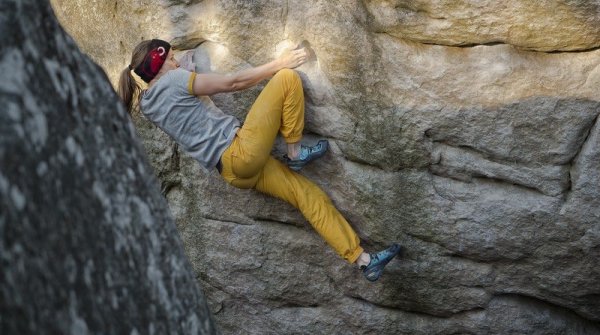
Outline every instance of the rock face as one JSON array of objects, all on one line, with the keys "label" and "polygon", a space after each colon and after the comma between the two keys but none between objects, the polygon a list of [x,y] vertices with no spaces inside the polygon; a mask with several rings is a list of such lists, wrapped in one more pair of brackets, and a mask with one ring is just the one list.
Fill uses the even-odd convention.
[{"label": "rock face", "polygon": [[49,2],[33,0],[5,0],[0,3],[0,28],[4,36],[0,58],[0,106],[0,289],[0,334],[185,334],[216,333],[206,302],[197,282],[168,208],[129,118],[101,69],[79,51],[71,38],[66,35],[54,17]]},{"label": "rock face", "polygon": [[[405,250],[400,260],[390,264],[384,277],[375,284],[367,283],[356,269],[337,258],[291,206],[251,191],[234,189],[223,182],[215,171],[204,171],[147,121],[137,116],[135,122],[173,212],[186,249],[220,327],[225,333],[424,334],[600,334],[600,136],[598,88],[600,83],[600,2],[588,0],[536,1],[279,1],[125,1],[113,6],[82,1],[53,0],[55,11],[83,48],[103,66],[112,79],[128,64],[131,50],[139,39],[158,37],[170,40],[182,50],[192,50],[197,71],[227,72],[269,61],[283,48],[308,40],[317,57],[298,69],[305,85],[308,141],[325,136],[333,143],[329,155],[301,172],[320,184],[360,234],[369,251],[399,240]],[[243,118],[261,87],[249,91],[212,97],[223,110]],[[117,39],[103,42],[92,37],[96,28]],[[91,28],[83,23],[92,16],[106,25]],[[123,61],[104,61],[106,52]]]}]

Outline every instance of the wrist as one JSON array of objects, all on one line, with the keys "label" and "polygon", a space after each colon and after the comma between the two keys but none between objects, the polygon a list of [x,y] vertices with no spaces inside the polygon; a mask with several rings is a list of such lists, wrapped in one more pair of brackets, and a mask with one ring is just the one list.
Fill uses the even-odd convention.
[{"label": "wrist", "polygon": [[281,56],[273,61],[273,65],[274,73],[275,73],[284,68],[285,68],[285,64],[281,58]]}]

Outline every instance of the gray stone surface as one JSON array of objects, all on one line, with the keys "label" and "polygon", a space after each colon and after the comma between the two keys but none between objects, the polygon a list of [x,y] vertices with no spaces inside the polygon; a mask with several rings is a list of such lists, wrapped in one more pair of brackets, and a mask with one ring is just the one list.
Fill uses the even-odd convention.
[{"label": "gray stone surface", "polygon": [[74,42],[60,27],[47,1],[27,0],[2,0],[0,4],[0,29],[3,39],[0,55],[0,174],[0,334],[203,334],[216,333],[204,296],[197,282],[165,200],[128,116],[101,69],[78,50]]},{"label": "gray stone surface", "polygon": [[[298,68],[305,86],[308,141],[324,136],[332,141],[331,153],[302,172],[322,186],[360,234],[369,251],[398,240],[405,247],[401,259],[390,264],[385,276],[376,284],[367,283],[356,269],[342,262],[313,232],[298,212],[284,203],[247,190],[238,190],[225,184],[214,171],[204,171],[154,127],[138,115],[134,120],[175,217],[187,252],[223,332],[235,334],[600,334],[600,142],[599,107],[600,66],[598,1],[376,1],[124,1],[117,8],[82,1],[53,0],[57,12],[80,45],[105,68],[111,79],[127,64],[130,50],[140,38],[161,37],[173,41],[180,49],[192,51],[198,71],[227,72],[272,60],[283,48],[307,40],[315,52],[315,60]],[[87,47],[93,40],[95,29],[78,24],[93,16],[121,43],[117,52],[122,61],[102,59],[115,43],[105,43],[99,50]],[[245,92],[211,97],[223,110],[243,118],[261,87]]]}]

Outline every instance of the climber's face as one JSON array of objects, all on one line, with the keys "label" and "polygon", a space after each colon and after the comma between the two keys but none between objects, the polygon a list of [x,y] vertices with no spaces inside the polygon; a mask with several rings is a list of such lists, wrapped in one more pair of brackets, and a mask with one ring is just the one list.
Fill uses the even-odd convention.
[{"label": "climber's face", "polygon": [[171,70],[175,69],[179,67],[179,63],[175,60],[173,51],[170,49],[167,58],[161,68],[160,72],[165,73]]}]

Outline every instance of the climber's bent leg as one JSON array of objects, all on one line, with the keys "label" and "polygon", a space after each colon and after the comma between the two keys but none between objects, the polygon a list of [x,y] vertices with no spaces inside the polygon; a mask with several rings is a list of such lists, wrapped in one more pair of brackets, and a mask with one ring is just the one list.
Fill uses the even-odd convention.
[{"label": "climber's bent leg", "polygon": [[231,152],[233,156],[232,162],[234,174],[239,178],[249,178],[257,175],[269,158],[277,133],[280,132],[287,144],[300,142],[304,125],[304,100],[302,84],[299,76],[294,70],[286,69],[280,71],[273,77],[262,91],[250,110],[241,129],[239,130],[233,144],[234,148]]}]

